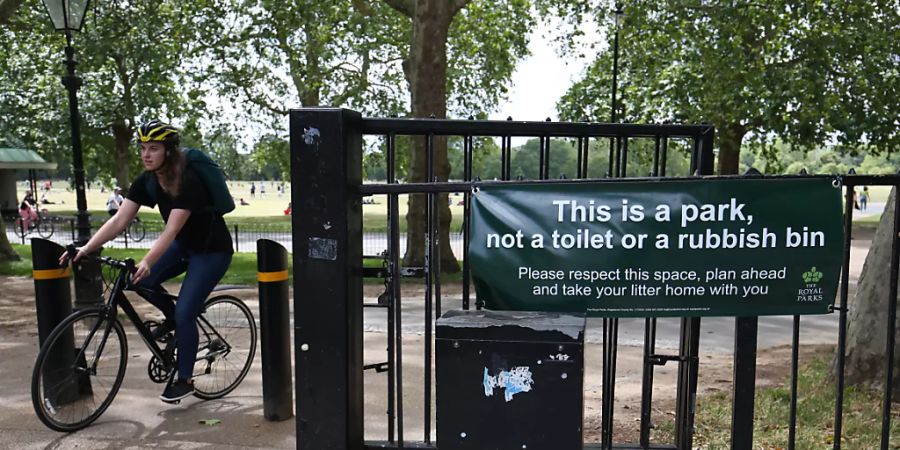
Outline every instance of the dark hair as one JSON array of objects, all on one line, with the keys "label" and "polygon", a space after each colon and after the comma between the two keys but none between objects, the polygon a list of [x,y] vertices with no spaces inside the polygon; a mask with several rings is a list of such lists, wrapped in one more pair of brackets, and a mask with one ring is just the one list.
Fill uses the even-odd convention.
[{"label": "dark hair", "polygon": [[174,198],[180,194],[183,175],[186,163],[183,152],[180,151],[178,138],[164,142],[165,154],[165,160],[162,166],[156,172],[160,186],[164,191]]}]

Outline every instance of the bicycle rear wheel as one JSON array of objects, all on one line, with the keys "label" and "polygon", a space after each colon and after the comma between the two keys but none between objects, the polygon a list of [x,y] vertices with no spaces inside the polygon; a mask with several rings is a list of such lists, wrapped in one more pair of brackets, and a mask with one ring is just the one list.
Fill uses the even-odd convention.
[{"label": "bicycle rear wheel", "polygon": [[23,219],[20,217],[14,220],[14,233],[19,239],[28,232],[24,226]]},{"label": "bicycle rear wheel", "polygon": [[212,399],[219,398],[233,391],[245,377],[252,365],[257,343],[256,324],[250,309],[238,298],[228,295],[220,295],[207,300],[204,312],[198,320],[200,339],[193,381],[196,396],[203,399]]},{"label": "bicycle rear wheel", "polygon": [[110,322],[102,310],[96,308],[83,310],[72,314],[56,327],[42,346],[33,369],[31,392],[34,410],[41,421],[52,430],[67,432],[79,430],[89,425],[105,411],[117,393],[124,378],[127,361],[127,340],[121,324],[118,320]]}]

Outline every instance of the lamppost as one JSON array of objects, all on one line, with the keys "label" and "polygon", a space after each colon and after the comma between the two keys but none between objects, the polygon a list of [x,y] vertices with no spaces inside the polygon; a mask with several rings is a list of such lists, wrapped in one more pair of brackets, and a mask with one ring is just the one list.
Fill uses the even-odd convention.
[{"label": "lamppost", "polygon": [[[66,34],[66,45],[65,49],[67,72],[62,78],[62,83],[68,89],[72,147],[77,209],[76,217],[77,241],[82,245],[90,239],[91,231],[86,201],[84,167],[81,139],[77,92],[82,82],[81,78],[74,74],[77,63],[74,59],[74,49],[72,45],[72,32],[80,31],[91,0],[42,0],[55,29]],[[82,262],[76,269],[75,281],[76,303],[89,304],[102,300],[102,282],[98,263]]]},{"label": "lamppost", "polygon": [[[615,27],[613,47],[614,54],[613,67],[611,110],[610,123],[616,123],[617,119],[617,80],[618,74],[619,34],[619,21],[623,13],[622,5],[616,2],[616,9],[614,13]],[[621,157],[620,153],[619,138],[610,139],[609,164],[609,176],[622,176],[621,170],[622,162],[620,161]]]},{"label": "lamppost", "polygon": [[611,122],[615,123],[617,119],[616,115],[617,113],[617,96],[616,98],[617,88],[618,62],[619,48],[619,21],[624,12],[620,3],[616,3],[616,9],[614,13],[615,21],[615,30],[613,48],[614,52],[613,69],[612,92],[611,115]]},{"label": "lamppost", "polygon": [[75,75],[75,67],[77,63],[74,59],[74,49],[72,45],[72,32],[81,30],[82,24],[89,5],[89,0],[42,0],[45,7],[56,30],[65,32],[67,44],[65,48],[67,72],[62,78],[63,85],[68,89],[73,159],[73,168],[75,180],[77,209],[76,220],[78,234],[77,241],[84,243],[89,239],[91,233],[86,201],[83,158],[80,131],[80,119],[78,107],[77,91],[81,85],[81,78]]}]

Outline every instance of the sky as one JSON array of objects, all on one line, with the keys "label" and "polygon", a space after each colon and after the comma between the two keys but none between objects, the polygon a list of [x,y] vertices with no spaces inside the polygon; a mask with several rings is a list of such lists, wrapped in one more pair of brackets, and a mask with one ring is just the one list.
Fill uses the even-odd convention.
[{"label": "sky", "polygon": [[518,64],[512,79],[507,101],[503,103],[498,111],[489,115],[491,120],[505,120],[512,115],[513,120],[542,121],[549,117],[554,121],[558,120],[556,109],[556,102],[579,76],[587,64],[587,59],[565,59],[557,55],[550,41],[541,37],[542,27],[532,32],[529,48],[532,54]]}]

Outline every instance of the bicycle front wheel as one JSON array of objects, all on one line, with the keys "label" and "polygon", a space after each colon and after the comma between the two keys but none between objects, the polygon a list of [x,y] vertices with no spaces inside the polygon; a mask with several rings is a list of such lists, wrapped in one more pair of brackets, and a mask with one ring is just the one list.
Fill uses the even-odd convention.
[{"label": "bicycle front wheel", "polygon": [[50,219],[45,219],[40,221],[37,228],[38,229],[38,233],[41,237],[45,238],[49,238],[53,235],[54,231],[54,225]]},{"label": "bicycle front wheel", "polygon": [[144,239],[146,233],[146,229],[143,223],[135,220],[130,223],[127,229],[128,234],[130,238],[133,242],[139,242]]},{"label": "bicycle front wheel", "polygon": [[200,339],[193,380],[196,396],[203,399],[212,399],[219,398],[233,391],[245,377],[252,365],[257,343],[256,324],[251,311],[240,299],[229,295],[220,295],[207,300],[204,311],[198,320]]},{"label": "bicycle front wheel", "polygon": [[127,361],[127,340],[121,324],[118,320],[110,322],[102,310],[96,308],[79,311],[69,316],[55,328],[42,346],[33,369],[31,392],[34,409],[39,419],[48,427],[57,431],[70,432],[84,428],[97,419],[107,408],[117,393],[124,378]]}]

